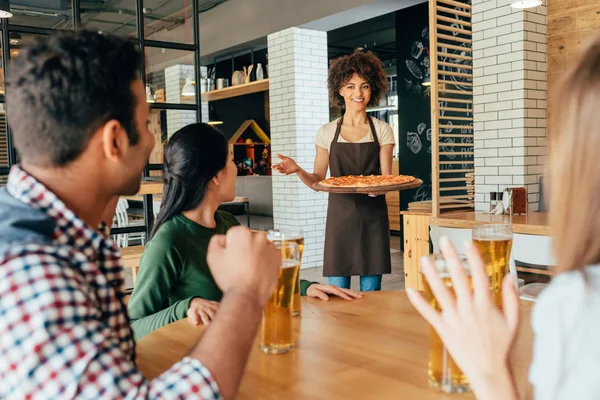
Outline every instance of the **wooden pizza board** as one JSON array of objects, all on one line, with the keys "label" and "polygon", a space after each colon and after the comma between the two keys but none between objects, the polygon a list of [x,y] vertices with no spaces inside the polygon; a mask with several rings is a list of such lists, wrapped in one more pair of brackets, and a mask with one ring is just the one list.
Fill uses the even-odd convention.
[{"label": "wooden pizza board", "polygon": [[332,187],[324,186],[320,185],[320,182],[314,184],[313,188],[318,191],[333,193],[359,194],[380,193],[403,190],[413,189],[419,187],[424,183],[421,179],[415,179],[414,181],[407,183],[402,184],[381,186],[361,187]]}]

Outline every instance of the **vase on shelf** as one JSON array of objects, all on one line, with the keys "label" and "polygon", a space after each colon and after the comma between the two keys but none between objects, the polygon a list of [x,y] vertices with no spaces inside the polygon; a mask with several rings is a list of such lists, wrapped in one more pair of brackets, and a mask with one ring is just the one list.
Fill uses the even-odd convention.
[{"label": "vase on shelf", "polygon": [[258,63],[256,67],[256,80],[259,81],[264,79],[264,75],[263,68],[261,63]]}]

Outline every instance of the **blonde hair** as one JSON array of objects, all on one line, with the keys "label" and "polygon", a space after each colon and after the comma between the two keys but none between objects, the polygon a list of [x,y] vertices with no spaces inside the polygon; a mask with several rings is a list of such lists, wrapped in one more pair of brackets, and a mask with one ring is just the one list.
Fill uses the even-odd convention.
[{"label": "blonde hair", "polygon": [[557,112],[552,116],[549,139],[550,209],[550,222],[555,234],[555,253],[559,272],[582,269],[586,266],[600,263],[600,64],[600,36],[593,41],[567,75],[564,80],[554,108]]}]

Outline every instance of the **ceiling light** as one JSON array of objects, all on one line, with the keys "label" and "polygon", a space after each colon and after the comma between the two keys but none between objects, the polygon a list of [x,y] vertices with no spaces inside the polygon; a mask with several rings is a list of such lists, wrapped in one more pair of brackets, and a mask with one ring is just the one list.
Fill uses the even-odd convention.
[{"label": "ceiling light", "polygon": [[10,45],[17,46],[21,43],[22,39],[21,35],[19,33],[15,32],[10,32],[9,37],[9,39]]},{"label": "ceiling light", "polygon": [[0,0],[0,18],[9,18],[13,16],[13,15],[10,11],[10,1],[8,0]]},{"label": "ceiling light", "polygon": [[518,1],[513,1],[510,6],[513,8],[517,9],[521,9],[534,8],[539,6],[543,4],[541,0],[516,0]]},{"label": "ceiling light", "polygon": [[186,82],[182,90],[181,95],[184,96],[195,96],[196,93],[195,84],[190,78],[186,78]]}]

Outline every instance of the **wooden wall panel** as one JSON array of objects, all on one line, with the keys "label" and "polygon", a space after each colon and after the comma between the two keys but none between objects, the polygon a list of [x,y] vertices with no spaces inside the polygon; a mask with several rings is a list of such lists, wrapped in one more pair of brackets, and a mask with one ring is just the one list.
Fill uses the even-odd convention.
[{"label": "wooden wall panel", "polygon": [[548,115],[551,115],[559,85],[568,69],[576,62],[582,50],[591,39],[600,33],[600,1],[596,0],[548,0],[547,30],[548,56]]}]

